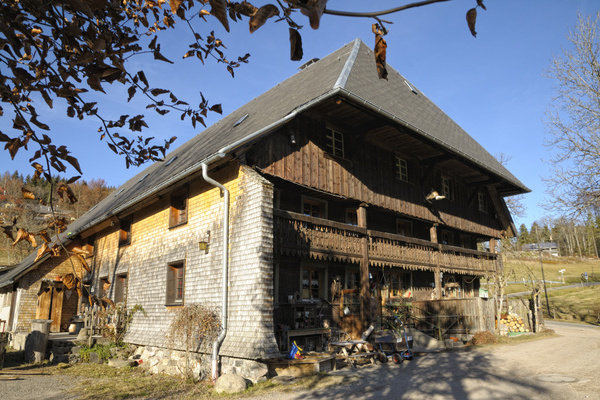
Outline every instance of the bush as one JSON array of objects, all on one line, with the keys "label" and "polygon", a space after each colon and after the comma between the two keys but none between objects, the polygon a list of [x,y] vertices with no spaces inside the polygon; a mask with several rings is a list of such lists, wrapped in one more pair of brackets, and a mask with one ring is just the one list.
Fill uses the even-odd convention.
[{"label": "bush", "polygon": [[477,345],[494,344],[498,343],[498,339],[497,338],[492,332],[486,331],[482,331],[474,334],[474,335],[470,342],[473,345]]}]

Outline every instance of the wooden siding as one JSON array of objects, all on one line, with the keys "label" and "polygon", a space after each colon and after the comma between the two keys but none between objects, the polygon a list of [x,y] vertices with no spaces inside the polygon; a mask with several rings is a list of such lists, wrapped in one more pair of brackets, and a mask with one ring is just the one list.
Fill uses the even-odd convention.
[{"label": "wooden siding", "polygon": [[441,332],[442,336],[471,334],[480,331],[489,331],[494,332],[495,328],[495,306],[493,300],[475,297],[467,299],[451,299],[424,301],[415,301],[411,302],[411,314],[414,318],[414,322],[417,329],[430,333],[438,339]]},{"label": "wooden siding", "polygon": [[274,243],[275,251],[282,255],[311,257],[317,259],[359,263],[363,258],[362,240],[366,235],[369,239],[368,251],[370,266],[394,266],[417,270],[434,270],[439,263],[442,272],[481,276],[495,271],[497,267],[497,254],[444,245],[400,235],[381,232],[282,210],[274,210]]},{"label": "wooden siding", "polygon": [[[424,196],[433,188],[440,190],[441,171],[437,170],[423,179],[419,162],[411,152],[411,148],[385,149],[375,144],[376,140],[371,140],[368,134],[345,133],[345,158],[334,157],[325,152],[325,123],[304,117],[299,117],[279,132],[268,137],[248,153],[248,160],[256,165],[262,172],[279,177],[298,184],[392,210],[401,214],[446,225],[458,229],[479,234],[488,237],[502,238],[501,228],[493,216],[497,210],[484,213],[478,211],[476,202],[470,201],[476,188],[468,186],[457,177],[452,177],[455,181],[455,199],[440,201],[428,205],[424,200]],[[411,183],[400,181],[395,177],[394,156],[399,152],[404,155],[412,169],[409,173],[411,178]],[[295,135],[295,145],[289,141],[290,130]]]}]

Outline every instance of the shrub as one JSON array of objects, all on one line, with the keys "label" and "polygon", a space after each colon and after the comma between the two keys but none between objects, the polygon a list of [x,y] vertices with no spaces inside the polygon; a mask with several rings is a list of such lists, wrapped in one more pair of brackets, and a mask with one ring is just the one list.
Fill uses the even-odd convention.
[{"label": "shrub", "polygon": [[494,344],[498,343],[498,339],[497,338],[492,332],[486,331],[482,331],[475,333],[473,337],[470,342],[473,345],[477,345]]}]

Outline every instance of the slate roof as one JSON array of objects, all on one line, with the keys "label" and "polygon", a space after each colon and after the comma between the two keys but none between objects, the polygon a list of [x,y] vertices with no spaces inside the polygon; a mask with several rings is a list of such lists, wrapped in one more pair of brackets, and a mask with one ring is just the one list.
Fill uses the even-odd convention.
[{"label": "slate roof", "polygon": [[[181,179],[200,170],[202,163],[208,164],[269,133],[293,118],[297,114],[334,96],[342,96],[372,108],[383,116],[411,129],[455,154],[461,156],[515,186],[517,192],[526,193],[530,190],[524,185],[449,117],[421,92],[417,96],[407,87],[404,77],[388,65],[388,80],[380,80],[377,75],[372,50],[361,41],[358,39],[305,68],[225,117],[170,153],[163,162],[154,163],[122,185],[119,189],[71,224],[63,237],[71,237],[119,213],[142,200],[174,184]],[[22,262],[18,268],[0,277],[0,288],[21,275],[32,265],[36,254],[32,254]],[[236,125],[244,117],[243,121]]]}]

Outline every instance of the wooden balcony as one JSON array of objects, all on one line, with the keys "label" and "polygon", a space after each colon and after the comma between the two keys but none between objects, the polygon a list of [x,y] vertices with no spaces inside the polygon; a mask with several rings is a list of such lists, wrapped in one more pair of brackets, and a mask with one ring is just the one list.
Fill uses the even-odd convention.
[{"label": "wooden balcony", "polygon": [[496,270],[497,254],[434,243],[429,241],[378,231],[276,209],[274,213],[274,241],[275,251],[281,254],[356,263],[362,260],[364,252],[364,242],[363,238],[367,237],[369,262],[371,266],[396,266],[410,269],[433,270],[438,266],[444,272],[480,275]]}]

